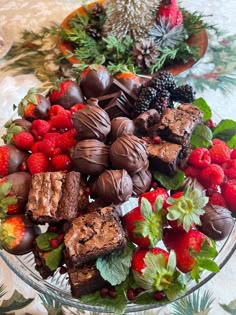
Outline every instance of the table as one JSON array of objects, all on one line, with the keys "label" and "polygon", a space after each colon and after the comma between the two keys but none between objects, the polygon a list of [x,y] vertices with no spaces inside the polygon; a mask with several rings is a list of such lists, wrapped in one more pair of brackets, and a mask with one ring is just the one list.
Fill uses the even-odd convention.
[{"label": "table", "polygon": [[[222,0],[205,2],[204,0],[195,1],[185,0],[181,4],[189,10],[203,11],[205,15],[213,14],[207,18],[210,23],[217,25],[223,32],[218,36],[211,34],[209,36],[209,48],[207,53],[203,59],[194,67],[189,71],[179,76],[180,82],[189,82],[195,86],[199,96],[204,97],[219,115],[223,118],[230,118],[236,120],[236,31],[235,22],[236,2],[233,0],[226,1]],[[0,27],[6,24],[15,41],[19,40],[21,31],[26,29],[36,32],[40,30],[42,26],[49,26],[51,22],[59,23],[72,11],[80,5],[81,1],[65,0],[42,0],[38,1],[20,0],[0,0]],[[6,295],[0,299],[0,306],[3,299],[8,299],[16,288],[25,298],[34,298],[33,302],[26,307],[19,310],[15,314],[31,314],[35,315],[48,313],[59,314],[60,309],[59,304],[49,300],[41,299],[37,293],[20,279],[0,259],[0,286],[3,282],[6,287]],[[223,309],[219,304],[228,304],[234,300],[234,307],[231,303],[229,307],[235,311],[230,314],[235,314],[236,295],[235,291],[236,285],[236,255],[234,254],[232,258],[219,274],[214,277],[209,283],[200,290],[201,295],[208,289],[212,294],[214,300],[210,314],[217,314],[221,315],[230,313]],[[0,71],[1,108],[0,126],[12,115],[12,104],[17,104],[26,93],[28,89],[39,85],[40,83],[34,74],[22,75],[14,75],[12,71]],[[149,312],[143,312],[146,314],[174,314],[174,308],[171,306]],[[64,309],[65,314],[80,314],[80,311]],[[0,60],[0,70],[7,62],[3,60]],[[203,314],[208,314],[207,309]]]}]

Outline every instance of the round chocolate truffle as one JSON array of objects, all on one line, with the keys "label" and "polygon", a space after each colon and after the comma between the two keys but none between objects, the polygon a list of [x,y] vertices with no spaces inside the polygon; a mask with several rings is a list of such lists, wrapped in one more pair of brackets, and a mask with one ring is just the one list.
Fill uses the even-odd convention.
[{"label": "round chocolate truffle", "polygon": [[87,99],[94,97],[98,97],[104,95],[111,85],[113,80],[107,69],[104,66],[100,65],[93,65],[93,66],[86,68],[82,73],[80,77],[80,86],[84,95]]},{"label": "round chocolate truffle", "polygon": [[218,241],[225,239],[229,234],[231,231],[233,227],[235,222],[229,210],[221,206],[210,204],[208,204],[208,205],[204,207],[205,213],[205,214],[200,218],[201,220],[202,225],[198,227],[199,230],[206,235],[212,239]]},{"label": "round chocolate truffle", "polygon": [[135,126],[133,121],[128,118],[124,117],[118,117],[111,120],[111,135],[113,140],[115,140],[119,137],[123,135],[129,134],[133,134],[135,129]]},{"label": "round chocolate truffle", "polygon": [[137,137],[133,135],[123,135],[116,140],[111,146],[110,151],[110,157],[112,164],[113,168],[120,169],[126,169],[128,173],[132,174],[132,175],[140,171],[147,165],[148,159],[148,154],[145,143]]},{"label": "round chocolate truffle", "polygon": [[101,141],[105,141],[107,135],[110,131],[111,125],[110,119],[108,115],[101,107],[94,105],[86,105],[84,108],[76,112],[72,117],[75,128],[77,132],[77,136],[78,140],[91,139],[96,139]]},{"label": "round chocolate truffle", "polygon": [[103,172],[108,167],[109,163],[109,147],[103,143],[95,139],[86,139],[88,140],[79,141],[75,146],[72,158],[73,164],[74,169],[84,174],[93,175],[97,175]]},{"label": "round chocolate truffle", "polygon": [[133,185],[133,196],[138,196],[143,193],[147,191],[151,188],[152,178],[152,173],[148,170],[150,169],[142,169],[141,171],[137,173],[132,177]]},{"label": "round chocolate truffle", "polygon": [[93,194],[105,202],[106,202],[106,205],[115,204],[120,204],[126,201],[130,198],[132,194],[133,186],[132,180],[126,170],[122,169],[123,170],[107,170],[101,174],[91,187],[92,193]]}]

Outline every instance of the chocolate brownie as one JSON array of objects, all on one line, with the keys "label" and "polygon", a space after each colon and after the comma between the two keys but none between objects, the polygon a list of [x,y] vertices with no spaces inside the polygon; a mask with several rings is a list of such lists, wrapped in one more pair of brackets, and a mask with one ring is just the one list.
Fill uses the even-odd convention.
[{"label": "chocolate brownie", "polygon": [[42,224],[47,223],[56,223],[65,220],[72,220],[77,216],[79,211],[85,208],[88,204],[88,197],[86,191],[85,192],[86,187],[85,183],[81,177],[80,173],[72,171],[68,173],[60,172],[53,172],[39,173],[32,176],[31,188],[29,193],[27,207],[27,214],[31,217],[34,222]]},{"label": "chocolate brownie", "polygon": [[67,267],[69,277],[69,281],[71,288],[71,292],[73,297],[78,298],[82,295],[88,294],[96,291],[100,289],[105,286],[106,282],[101,276],[100,273],[96,267],[96,262],[90,262],[83,266],[79,267],[73,267],[69,265]]},{"label": "chocolate brownie", "polygon": [[80,216],[72,221],[71,227],[65,236],[65,255],[74,266],[80,266],[101,256],[103,256],[125,247],[126,243],[125,234],[123,229],[119,221],[113,213],[113,207],[105,207]]},{"label": "chocolate brownie", "polygon": [[158,123],[160,119],[160,114],[155,109],[151,109],[139,115],[134,121],[137,131],[143,135],[147,135],[150,128]]},{"label": "chocolate brownie", "polygon": [[151,169],[160,171],[169,175],[173,175],[176,172],[178,163],[180,158],[180,153],[182,149],[181,145],[165,141],[160,141],[160,143],[148,143],[147,145],[147,149],[149,154],[149,158],[150,164]]},{"label": "chocolate brownie", "polygon": [[46,260],[45,260],[47,256],[50,252],[39,251],[41,250],[39,249],[36,244],[33,252],[35,259],[35,268],[40,274],[43,279],[45,279],[51,276],[53,276],[54,272],[46,265]]},{"label": "chocolate brownie", "polygon": [[193,117],[195,121],[199,122],[197,123],[202,123],[203,121],[203,113],[198,107],[193,105],[194,104],[188,103],[183,103],[178,106],[178,110],[181,110],[187,113]]}]

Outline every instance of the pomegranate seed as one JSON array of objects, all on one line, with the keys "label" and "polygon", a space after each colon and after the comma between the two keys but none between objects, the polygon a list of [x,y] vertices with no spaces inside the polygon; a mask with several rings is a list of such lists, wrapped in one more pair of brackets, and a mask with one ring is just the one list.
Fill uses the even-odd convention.
[{"label": "pomegranate seed", "polygon": [[131,301],[135,299],[135,293],[133,289],[131,288],[130,287],[127,291],[127,298]]},{"label": "pomegranate seed", "polygon": [[59,234],[57,238],[58,245],[59,244],[61,244],[64,240],[64,234]]},{"label": "pomegranate seed", "polygon": [[24,162],[23,162],[20,167],[21,172],[22,171],[26,171],[27,169],[27,164]]},{"label": "pomegranate seed", "polygon": [[142,288],[137,288],[135,289],[134,290],[135,296],[139,295],[140,293],[144,291]]},{"label": "pomegranate seed", "polygon": [[47,230],[49,232],[57,232],[58,231],[58,227],[56,226],[49,226]]},{"label": "pomegranate seed", "polygon": [[100,295],[103,299],[104,298],[108,295],[108,290],[109,292],[108,288],[105,288],[105,287],[100,290]]},{"label": "pomegranate seed", "polygon": [[153,141],[153,143],[158,144],[161,142],[161,138],[158,136],[157,136],[152,139]]},{"label": "pomegranate seed", "polygon": [[64,266],[62,266],[59,271],[60,274],[65,274],[67,272],[67,268]]},{"label": "pomegranate seed", "polygon": [[210,119],[207,121],[207,125],[210,129],[214,129],[216,127],[216,123],[214,123],[212,119]]},{"label": "pomegranate seed", "polygon": [[158,291],[154,293],[154,298],[157,300],[161,300],[165,298],[166,297],[164,293],[165,292],[158,292]]},{"label": "pomegranate seed", "polygon": [[116,298],[117,296],[117,291],[116,293],[115,289],[110,289],[108,292],[109,296],[112,298]]},{"label": "pomegranate seed", "polygon": [[58,248],[59,244],[57,239],[52,239],[54,238],[50,239],[50,243],[51,247],[55,249]]},{"label": "pomegranate seed", "polygon": [[156,189],[158,186],[159,185],[155,182],[152,182],[151,185],[152,188]]}]

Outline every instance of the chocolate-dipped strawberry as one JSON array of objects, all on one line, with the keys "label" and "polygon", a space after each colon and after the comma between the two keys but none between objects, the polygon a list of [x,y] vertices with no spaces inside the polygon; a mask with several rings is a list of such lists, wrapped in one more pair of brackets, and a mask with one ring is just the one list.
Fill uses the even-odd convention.
[{"label": "chocolate-dipped strawberry", "polygon": [[201,221],[202,225],[197,228],[203,233],[208,236],[212,239],[218,241],[225,239],[228,236],[232,229],[235,223],[235,221],[231,215],[231,212],[227,209],[221,206],[210,204],[209,204],[204,207],[205,213],[202,217],[201,215]]},{"label": "chocolate-dipped strawberry", "polygon": [[140,171],[145,167],[147,167],[148,163],[148,154],[145,143],[137,137],[133,135],[123,135],[116,140],[111,146],[110,151],[110,157],[113,168],[120,169],[126,169],[128,173],[132,174],[132,175]]},{"label": "chocolate-dipped strawberry", "polygon": [[138,89],[141,85],[142,84],[141,80],[142,79],[133,73],[129,72],[124,72],[117,74],[115,77],[118,81],[122,83],[127,89],[136,95],[137,95]]},{"label": "chocolate-dipped strawberry", "polygon": [[2,138],[6,144],[13,143],[13,140],[12,142],[14,135],[15,135],[23,131],[29,132],[30,134],[32,124],[31,122],[25,119],[23,119],[19,118],[21,119],[9,120],[4,126],[6,129],[6,131],[2,137]]},{"label": "chocolate-dipped strawberry", "polygon": [[10,215],[22,213],[25,211],[25,207],[28,199],[28,194],[30,189],[31,183],[31,175],[26,172],[16,172],[0,179],[0,218],[6,215]]},{"label": "chocolate-dipped strawberry", "polygon": [[30,89],[27,94],[21,101],[18,106],[18,113],[19,115],[27,120],[32,121],[36,119],[43,119],[47,120],[49,118],[48,116],[48,112],[51,105],[48,99],[42,95],[38,93],[36,89]]},{"label": "chocolate-dipped strawberry", "polygon": [[102,108],[98,106],[96,102],[92,105],[87,105],[83,108],[75,113],[72,117],[72,121],[77,132],[77,136],[78,140],[91,139],[96,139],[101,141],[105,141],[106,137],[110,131],[111,125],[110,119],[108,115]]},{"label": "chocolate-dipped strawberry", "polygon": [[111,85],[112,83],[112,78],[109,73],[107,69],[104,66],[100,65],[91,65],[88,67],[81,73],[80,78],[80,86],[84,95],[87,99],[104,95]]},{"label": "chocolate-dipped strawberry", "polygon": [[117,139],[119,137],[123,135],[129,134],[133,134],[135,129],[135,127],[134,123],[131,119],[124,117],[117,117],[111,120],[111,136],[113,141]]},{"label": "chocolate-dipped strawberry", "polygon": [[26,216],[22,215],[15,215],[10,217],[9,217],[2,221],[0,228],[0,246],[8,252],[17,255],[21,255],[25,254],[29,252],[33,249],[34,245],[35,238],[36,238],[39,232],[39,228],[32,223]]},{"label": "chocolate-dipped strawberry", "polygon": [[132,175],[133,189],[133,196],[138,196],[145,192],[149,191],[150,187],[151,189],[152,178],[152,174],[147,167],[147,169],[144,168],[133,176]]},{"label": "chocolate-dipped strawberry", "polygon": [[12,144],[8,144],[0,147],[0,177],[2,177],[6,176],[15,172],[22,171],[26,169],[26,162],[29,156],[30,155],[26,153],[17,148],[13,145]]},{"label": "chocolate-dipped strawberry", "polygon": [[113,204],[120,204],[126,201],[131,197],[133,189],[133,185],[132,180],[126,170],[122,169],[123,170],[107,170],[100,175],[91,185],[91,192],[93,196],[96,196],[102,200],[108,205]]},{"label": "chocolate-dipped strawberry", "polygon": [[76,145],[74,149],[72,158],[73,164],[73,168],[78,171],[84,174],[93,175],[98,175],[102,173],[108,167],[109,163],[109,146],[105,145],[104,143],[99,141],[95,139],[86,139],[88,140],[79,141]]},{"label": "chocolate-dipped strawberry", "polygon": [[83,94],[79,85],[75,82],[71,80],[67,80],[65,81],[60,81],[56,82],[56,86],[49,92],[49,99],[52,105],[54,104],[58,104],[67,109],[78,103],[84,103],[84,99]]}]

